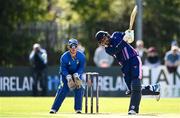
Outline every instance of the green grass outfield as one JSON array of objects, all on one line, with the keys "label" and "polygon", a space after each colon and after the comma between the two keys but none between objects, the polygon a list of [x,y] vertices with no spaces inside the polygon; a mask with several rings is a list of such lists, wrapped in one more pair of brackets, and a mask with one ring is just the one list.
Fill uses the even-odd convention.
[{"label": "green grass outfield", "polygon": [[[54,97],[0,97],[0,118],[52,118],[87,118],[93,116],[91,117],[100,118],[114,118],[118,117],[125,118],[129,117],[127,114],[128,107],[129,103],[129,98],[115,98],[107,97],[109,98],[100,97],[99,102],[99,108],[100,106],[99,112],[101,113],[92,115],[90,114],[75,114],[73,109],[74,103],[74,98],[70,97],[66,98],[61,108],[57,114],[49,114],[49,111],[54,100]],[[153,98],[142,98],[141,104],[140,107],[140,114],[134,117],[143,117],[147,118],[158,117],[158,118],[163,117],[163,118],[167,117],[172,118],[178,117],[180,118],[180,98],[163,98],[158,102]],[[84,102],[83,104],[83,113],[84,111]],[[95,110],[95,103],[94,105],[94,112]],[[95,97],[94,99],[94,104],[95,102]]]}]

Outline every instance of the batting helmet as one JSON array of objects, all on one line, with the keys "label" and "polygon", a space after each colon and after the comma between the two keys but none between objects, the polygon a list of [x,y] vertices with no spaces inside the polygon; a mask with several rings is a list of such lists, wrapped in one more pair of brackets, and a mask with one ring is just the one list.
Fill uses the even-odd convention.
[{"label": "batting helmet", "polygon": [[103,39],[104,36],[108,36],[109,35],[108,32],[102,31],[98,31],[95,36],[96,40],[99,41],[102,39]]},{"label": "batting helmet", "polygon": [[73,39],[69,39],[68,44],[68,46],[72,47],[73,46],[77,46],[78,45],[78,41],[76,39],[72,38]]}]

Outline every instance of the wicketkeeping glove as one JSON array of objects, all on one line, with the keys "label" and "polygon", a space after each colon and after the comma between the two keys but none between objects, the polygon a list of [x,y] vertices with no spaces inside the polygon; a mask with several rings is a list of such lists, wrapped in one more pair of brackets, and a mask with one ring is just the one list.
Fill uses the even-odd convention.
[{"label": "wicketkeeping glove", "polygon": [[68,82],[68,86],[70,89],[74,89],[76,86],[74,81],[73,80],[71,75],[67,75],[66,78]]},{"label": "wicketkeeping glove", "polygon": [[73,76],[76,87],[77,88],[81,88],[82,82],[80,78],[79,79],[79,74],[78,73],[74,73]]}]

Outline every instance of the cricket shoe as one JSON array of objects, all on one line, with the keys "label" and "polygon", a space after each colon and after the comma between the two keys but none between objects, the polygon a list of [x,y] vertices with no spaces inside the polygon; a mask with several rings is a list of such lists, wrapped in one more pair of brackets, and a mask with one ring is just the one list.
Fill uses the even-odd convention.
[{"label": "cricket shoe", "polygon": [[159,93],[158,95],[155,95],[157,101],[159,101],[160,100],[160,92],[161,87],[159,83],[157,83],[157,84],[153,86],[154,91],[158,93]]},{"label": "cricket shoe", "polygon": [[132,110],[131,109],[128,113],[128,115],[137,115],[136,111]]},{"label": "cricket shoe", "polygon": [[52,109],[51,109],[49,113],[52,114],[56,114],[56,111]]},{"label": "cricket shoe", "polygon": [[76,111],[77,114],[81,114],[81,111],[79,110]]}]

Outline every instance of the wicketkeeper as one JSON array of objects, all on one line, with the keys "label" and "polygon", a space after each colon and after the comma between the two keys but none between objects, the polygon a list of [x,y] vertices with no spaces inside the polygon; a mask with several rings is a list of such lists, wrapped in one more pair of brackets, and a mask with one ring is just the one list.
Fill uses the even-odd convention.
[{"label": "wicketkeeper", "polygon": [[73,90],[75,95],[75,103],[74,108],[76,112],[77,113],[81,113],[82,109],[82,102],[84,90],[82,86],[82,75],[84,71],[85,63],[85,55],[81,52],[77,50],[78,42],[76,39],[70,39],[68,42],[68,48],[69,50],[67,51],[61,56],[60,61],[60,73],[62,77],[62,83],[57,91],[55,99],[52,107],[50,111],[51,114],[56,113],[59,109],[66,96],[70,90]]}]

